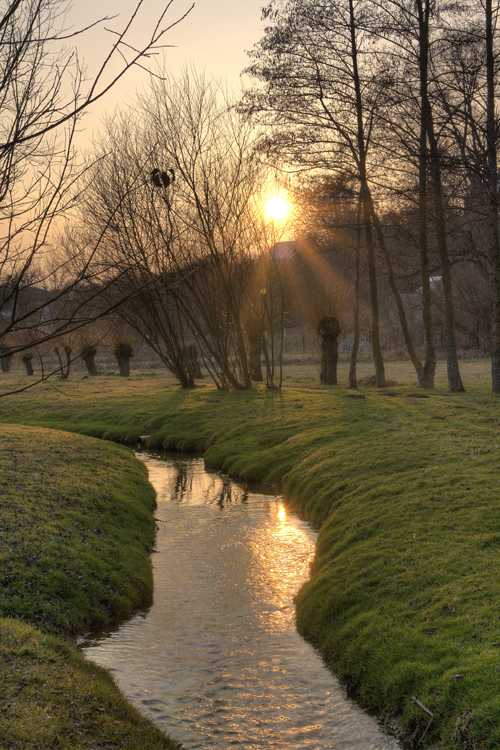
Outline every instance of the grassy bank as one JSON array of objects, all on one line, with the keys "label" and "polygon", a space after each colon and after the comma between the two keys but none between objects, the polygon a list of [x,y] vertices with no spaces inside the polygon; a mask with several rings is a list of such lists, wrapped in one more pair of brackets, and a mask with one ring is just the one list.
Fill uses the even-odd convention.
[{"label": "grassy bank", "polygon": [[154,539],[154,494],[142,466],[135,461],[131,453],[118,446],[51,430],[2,425],[0,452],[0,661],[0,682],[4,708],[0,720],[0,743],[2,748],[44,749],[123,748],[166,749],[176,747],[126,703],[107,672],[85,661],[64,637],[128,616],[137,606],[150,604],[152,593],[152,578],[149,555]]},{"label": "grassy bank", "polygon": [[239,393],[220,393],[207,386],[183,393],[158,376],[127,381],[102,377],[65,383],[58,392],[47,385],[26,394],[0,399],[0,420],[62,428],[119,440],[131,440],[148,433],[152,445],[180,449],[204,449],[207,464],[246,480],[281,481],[285,491],[321,528],[313,575],[298,597],[298,626],[320,649],[329,665],[356,690],[365,704],[387,716],[397,716],[418,741],[430,718],[412,699],[414,695],[435,715],[421,747],[494,749],[500,747],[500,696],[500,620],[498,582],[500,575],[500,449],[499,444],[500,400],[489,393],[489,385],[474,384],[466,394],[450,395],[442,391],[426,395],[409,386],[396,386],[384,391],[364,389],[358,395],[339,388],[288,388],[281,394],[257,390]]}]

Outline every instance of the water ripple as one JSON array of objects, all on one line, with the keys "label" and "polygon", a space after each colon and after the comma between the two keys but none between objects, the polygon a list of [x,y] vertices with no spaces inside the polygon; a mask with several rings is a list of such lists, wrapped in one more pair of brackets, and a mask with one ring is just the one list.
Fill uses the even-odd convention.
[{"label": "water ripple", "polygon": [[312,647],[301,639],[295,628],[294,595],[307,577],[314,551],[315,535],[306,523],[287,511],[282,498],[249,491],[219,475],[205,472],[202,459],[168,459],[148,454],[142,456],[158,495],[159,526],[153,563],[155,592],[153,607],[146,613],[140,613],[114,631],[89,640],[82,648],[88,657],[111,670],[126,696],[171,736],[192,750],[209,747],[213,750],[279,750],[397,750],[402,745],[381,731],[376,721],[352,703]]}]

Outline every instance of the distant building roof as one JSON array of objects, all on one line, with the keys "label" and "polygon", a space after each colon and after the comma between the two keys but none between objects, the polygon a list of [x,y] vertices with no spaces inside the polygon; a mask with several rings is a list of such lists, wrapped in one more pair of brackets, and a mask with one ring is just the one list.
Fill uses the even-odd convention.
[{"label": "distant building roof", "polygon": [[[431,291],[440,287],[442,282],[442,276],[430,276],[430,285]],[[423,289],[424,288],[420,287],[417,290],[418,295],[423,293]]]},{"label": "distant building roof", "polygon": [[275,243],[272,248],[271,251],[274,257],[279,260],[284,259],[290,258],[296,253],[299,248],[299,243],[294,240],[289,241],[284,241]]}]

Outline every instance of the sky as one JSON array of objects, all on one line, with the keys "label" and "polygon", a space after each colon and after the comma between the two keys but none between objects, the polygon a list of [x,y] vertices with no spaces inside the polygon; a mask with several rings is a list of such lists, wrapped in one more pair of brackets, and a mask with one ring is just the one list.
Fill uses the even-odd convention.
[{"label": "sky", "polygon": [[[264,24],[261,20],[261,8],[266,4],[265,0],[195,0],[194,6],[186,18],[168,32],[164,38],[164,44],[174,45],[158,53],[157,60],[160,64],[163,56],[165,67],[174,75],[178,75],[184,67],[192,65],[199,71],[205,71],[208,75],[224,79],[232,90],[239,91],[242,84],[240,73],[250,63],[246,53],[262,36]],[[106,28],[117,31],[122,29],[136,5],[135,0],[75,0],[67,13],[65,25],[73,30],[80,29],[105,16],[118,16],[77,37],[78,53],[88,68],[89,76],[94,72],[115,38]],[[130,101],[137,89],[141,90],[146,84],[148,77],[144,71],[136,70],[98,105],[95,105],[84,121],[88,136],[97,129],[104,114],[112,114],[118,104]],[[165,0],[144,0],[144,4],[135,22],[130,40],[134,44],[143,44],[165,5]],[[173,0],[163,26],[168,26],[184,15],[191,5],[190,0]]]}]

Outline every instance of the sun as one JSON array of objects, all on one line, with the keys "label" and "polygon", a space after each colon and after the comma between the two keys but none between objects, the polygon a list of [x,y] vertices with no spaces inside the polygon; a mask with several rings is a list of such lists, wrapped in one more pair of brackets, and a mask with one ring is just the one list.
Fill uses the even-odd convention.
[{"label": "sun", "polygon": [[268,199],[265,205],[265,212],[268,219],[279,221],[286,219],[290,212],[290,204],[286,197],[282,194],[275,194]]}]

